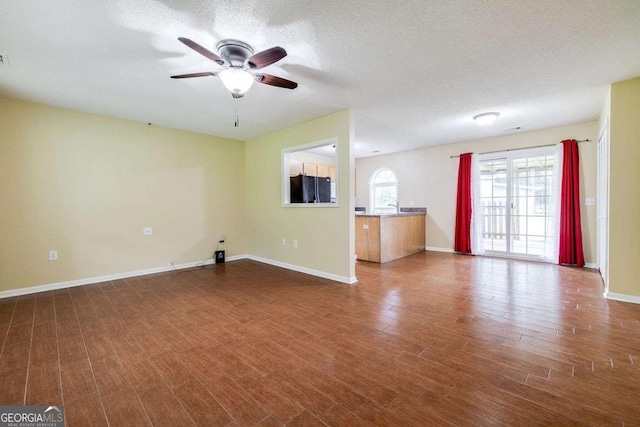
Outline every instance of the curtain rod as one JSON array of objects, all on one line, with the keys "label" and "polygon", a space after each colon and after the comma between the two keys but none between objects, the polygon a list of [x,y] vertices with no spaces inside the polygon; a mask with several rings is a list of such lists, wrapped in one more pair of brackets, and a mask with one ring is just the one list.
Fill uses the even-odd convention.
[{"label": "curtain rod", "polygon": [[[542,145],[530,147],[517,148],[513,149],[509,149],[492,151],[480,153],[478,154],[489,154],[502,152],[509,151],[513,151],[529,149],[547,147],[555,146],[557,144],[548,144],[546,145]],[[580,140],[576,141],[579,143],[592,141],[589,139],[583,139],[585,140]],[[449,157],[452,158],[458,158],[461,156],[459,155],[453,155]]]}]

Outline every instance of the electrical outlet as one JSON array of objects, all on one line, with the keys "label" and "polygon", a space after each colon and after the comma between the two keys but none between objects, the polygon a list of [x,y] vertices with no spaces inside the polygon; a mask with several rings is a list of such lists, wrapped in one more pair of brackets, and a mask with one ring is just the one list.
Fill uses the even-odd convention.
[{"label": "electrical outlet", "polygon": [[595,198],[585,198],[585,205],[587,206],[591,206],[595,205]]},{"label": "electrical outlet", "polygon": [[286,246],[287,242],[286,243],[286,238],[283,238],[282,241],[282,245],[285,246]]},{"label": "electrical outlet", "polygon": [[298,242],[299,241],[295,240],[293,242],[293,247],[296,248],[298,247]]},{"label": "electrical outlet", "polygon": [[56,250],[52,250],[54,251],[49,251],[48,256],[49,261],[57,261],[58,259],[58,254]]},{"label": "electrical outlet", "polygon": [[142,235],[152,235],[153,231],[152,232],[152,227],[143,227]]}]

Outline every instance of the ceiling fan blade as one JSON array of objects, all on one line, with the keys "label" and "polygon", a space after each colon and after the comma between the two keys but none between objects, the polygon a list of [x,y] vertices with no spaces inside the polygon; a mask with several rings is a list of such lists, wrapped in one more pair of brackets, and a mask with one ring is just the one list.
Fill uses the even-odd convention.
[{"label": "ceiling fan blade", "polygon": [[209,59],[223,66],[224,62],[221,57],[207,49],[195,42],[187,38],[181,37],[177,39],[187,46]]},{"label": "ceiling fan blade", "polygon": [[254,77],[257,82],[264,84],[280,87],[288,89],[294,89],[299,85],[295,82],[279,77],[267,74],[256,74]]},{"label": "ceiling fan blade", "polygon": [[248,58],[246,61],[247,66],[251,69],[260,69],[272,64],[284,58],[287,54],[286,50],[277,46],[258,53]]},{"label": "ceiling fan blade", "polygon": [[194,73],[178,75],[171,76],[171,78],[176,79],[189,78],[196,77],[215,76],[219,73],[213,72],[200,72],[198,73]]}]

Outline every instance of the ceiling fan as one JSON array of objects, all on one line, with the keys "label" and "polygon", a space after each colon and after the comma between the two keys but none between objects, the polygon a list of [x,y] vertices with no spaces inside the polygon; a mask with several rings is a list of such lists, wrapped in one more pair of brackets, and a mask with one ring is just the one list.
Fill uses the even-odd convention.
[{"label": "ceiling fan", "polygon": [[277,46],[255,54],[253,48],[248,44],[238,40],[230,39],[221,40],[216,46],[218,54],[214,53],[188,38],[180,37],[178,40],[205,57],[226,68],[219,72],[204,72],[176,75],[170,77],[175,79],[210,76],[219,76],[225,86],[231,93],[234,98],[241,98],[250,88],[254,81],[264,84],[290,89],[294,89],[299,85],[295,82],[279,77],[264,73],[253,73],[249,71],[262,69],[284,58],[287,54],[286,50]]}]

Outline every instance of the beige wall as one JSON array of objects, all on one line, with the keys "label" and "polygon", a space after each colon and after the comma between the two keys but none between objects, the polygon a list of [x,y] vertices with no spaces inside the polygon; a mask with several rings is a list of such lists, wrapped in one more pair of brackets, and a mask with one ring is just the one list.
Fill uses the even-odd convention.
[{"label": "beige wall", "polygon": [[611,86],[610,123],[610,198],[609,227],[609,290],[613,293],[640,296],[640,78],[616,83]]},{"label": "beige wall", "polygon": [[[349,171],[353,169],[353,141],[350,111],[343,111],[291,127],[248,142],[246,146],[246,189],[247,223],[249,239],[249,253],[255,256],[314,270],[336,276],[342,280],[355,278],[354,245],[353,180]],[[281,161],[282,149],[328,139],[337,138],[338,207],[282,206],[282,168]],[[298,248],[294,248],[292,244],[294,239],[298,241]],[[287,241],[287,246],[281,245],[284,237]]]},{"label": "beige wall", "polygon": [[357,187],[356,206],[368,206],[369,200],[368,182],[372,173],[376,168],[386,166],[392,168],[397,174],[399,181],[399,198],[400,206],[408,207],[412,201],[415,207],[427,207],[427,247],[453,250],[455,229],[455,214],[458,160],[449,156],[467,152],[479,153],[510,148],[520,148],[557,143],[564,139],[574,138],[579,140],[588,138],[592,142],[580,143],[581,208],[583,236],[585,259],[587,263],[596,263],[596,206],[584,206],[584,198],[591,197],[596,198],[596,142],[598,135],[598,122],[589,122],[570,126],[447,145],[442,145],[387,155],[356,159]]},{"label": "beige wall", "polygon": [[[236,141],[13,100],[0,98],[0,291],[167,266],[169,260],[177,264],[202,260],[211,256],[220,234],[225,233],[227,256],[246,253],[247,247],[243,218],[244,206],[244,142]],[[47,258],[48,250],[58,250],[59,260],[51,263]],[[142,236],[143,226],[153,226],[153,236]]]}]

